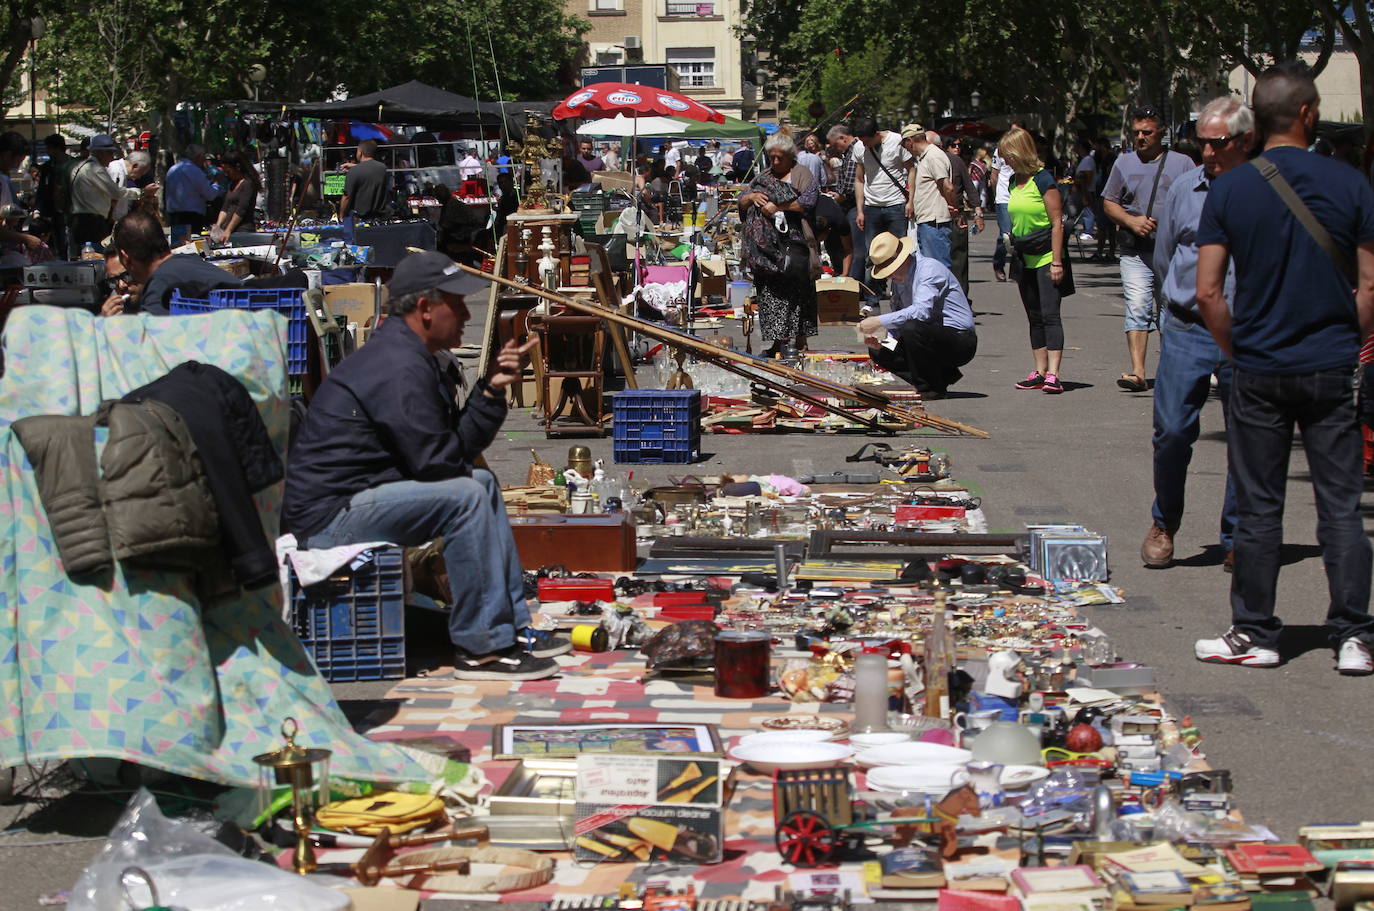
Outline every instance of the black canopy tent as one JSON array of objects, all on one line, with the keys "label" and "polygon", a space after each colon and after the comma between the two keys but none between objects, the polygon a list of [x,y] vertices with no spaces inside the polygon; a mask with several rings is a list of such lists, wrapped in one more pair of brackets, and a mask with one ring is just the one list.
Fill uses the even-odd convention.
[{"label": "black canopy tent", "polygon": [[[479,101],[416,81],[411,81],[400,85],[339,101],[311,103],[240,101],[235,106],[247,113],[270,114],[340,120],[353,119],[377,123],[423,125],[432,129],[485,127],[500,130],[504,118],[506,131],[513,139],[522,136],[524,103]],[[532,109],[538,109],[541,103],[533,103]]]}]

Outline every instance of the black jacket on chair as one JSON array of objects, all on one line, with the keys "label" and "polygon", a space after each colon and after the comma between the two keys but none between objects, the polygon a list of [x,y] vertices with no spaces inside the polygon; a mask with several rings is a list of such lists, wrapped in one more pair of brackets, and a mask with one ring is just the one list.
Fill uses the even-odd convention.
[{"label": "black jacket on chair", "polygon": [[236,581],[245,588],[257,588],[279,580],[275,551],[264,530],[252,495],[282,480],[285,471],[254,401],[242,384],[220,368],[189,360],[155,381],[126,394],[124,401],[156,400],[170,406],[181,416],[199,453],[219,517],[223,551]]}]

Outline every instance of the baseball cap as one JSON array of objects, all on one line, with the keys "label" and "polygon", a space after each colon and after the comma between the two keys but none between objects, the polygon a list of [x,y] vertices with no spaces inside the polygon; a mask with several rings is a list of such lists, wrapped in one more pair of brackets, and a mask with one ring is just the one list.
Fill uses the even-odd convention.
[{"label": "baseball cap", "polygon": [[920,123],[909,123],[902,128],[900,135],[903,140],[913,138],[920,138],[924,139],[925,129]]},{"label": "baseball cap", "polygon": [[387,287],[392,298],[432,289],[460,295],[473,294],[483,289],[488,283],[483,279],[465,272],[446,254],[436,251],[428,251],[409,255],[398,264]]}]

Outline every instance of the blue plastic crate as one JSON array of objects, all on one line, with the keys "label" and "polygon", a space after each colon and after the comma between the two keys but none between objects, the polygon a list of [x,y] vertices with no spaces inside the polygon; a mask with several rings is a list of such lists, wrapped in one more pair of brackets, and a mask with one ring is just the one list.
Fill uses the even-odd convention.
[{"label": "blue plastic crate", "polygon": [[308,370],[308,346],[311,329],[308,324],[303,298],[304,288],[283,289],[231,288],[211,290],[208,300],[182,297],[175,289],[168,306],[172,315],[185,315],[215,312],[226,309],[272,309],[288,319],[287,375],[302,375]]},{"label": "blue plastic crate", "polygon": [[615,462],[623,464],[692,463],[700,458],[700,434],[701,397],[699,390],[626,390],[613,395],[613,457]]},{"label": "blue plastic crate", "polygon": [[324,678],[337,682],[404,678],[406,665],[404,614],[404,550],[398,546],[373,550],[373,559],[355,570],[344,569],[316,585],[301,587],[292,572],[291,625]]}]

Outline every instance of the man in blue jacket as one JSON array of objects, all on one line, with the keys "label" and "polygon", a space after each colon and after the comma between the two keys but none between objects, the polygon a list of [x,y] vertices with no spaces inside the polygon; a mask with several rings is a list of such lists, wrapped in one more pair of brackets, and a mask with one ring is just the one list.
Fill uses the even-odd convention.
[{"label": "man in blue jacket", "polygon": [[473,465],[498,432],[507,414],[506,388],[521,377],[521,358],[534,343],[505,345],[459,408],[435,353],[459,346],[469,314],[463,296],[485,288],[483,280],[464,273],[443,253],[429,252],[410,255],[397,266],[390,284],[389,316],[363,347],[333,370],[317,391],[289,456],[283,522],[304,549],[383,540],[414,547],[441,536],[453,601],[449,627],[455,650],[455,677],[480,680],[532,680],[558,673],[553,656],[568,651],[568,642],[533,632],[523,594],[522,571],[497,480],[490,471]]}]

